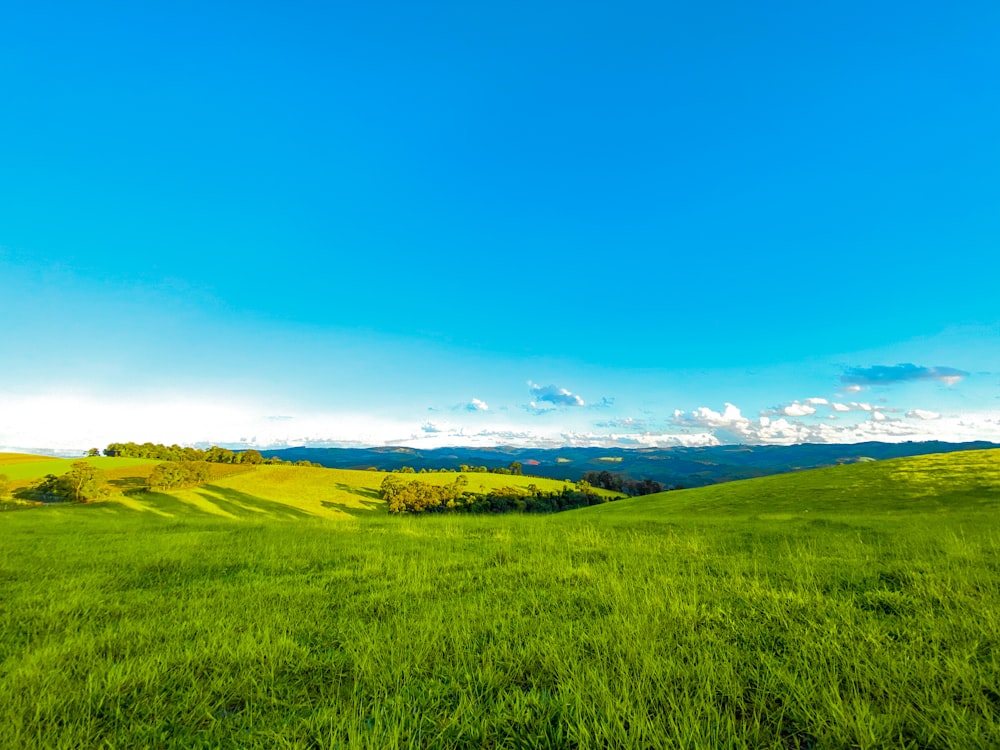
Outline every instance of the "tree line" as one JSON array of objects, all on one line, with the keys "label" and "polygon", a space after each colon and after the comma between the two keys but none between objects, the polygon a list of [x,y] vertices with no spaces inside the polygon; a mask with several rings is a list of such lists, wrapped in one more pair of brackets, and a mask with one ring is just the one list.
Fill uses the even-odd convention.
[{"label": "tree line", "polygon": [[625,494],[629,496],[635,496],[659,493],[669,489],[682,489],[679,487],[673,487],[667,488],[660,482],[650,479],[635,480],[617,473],[605,471],[591,471],[585,473],[583,479],[593,486]]},{"label": "tree line", "polygon": [[[265,459],[258,450],[234,451],[218,446],[203,449],[173,445],[169,446],[147,442],[142,444],[128,442],[126,443],[111,443],[104,449],[104,455],[110,457],[124,457],[150,459],[168,461],[205,461],[211,463],[236,464],[250,464],[273,463],[272,459]],[[90,449],[89,455],[97,455],[97,449]]]},{"label": "tree line", "polygon": [[[179,446],[175,444],[170,446],[148,442],[141,444],[133,442],[109,444],[104,450],[104,455],[110,457],[120,457],[139,458],[166,461],[196,462],[201,461],[212,463],[228,464],[271,465],[284,464],[300,466],[322,467],[322,464],[304,460],[292,462],[283,460],[276,456],[266,458],[258,451],[254,449],[235,451],[218,446],[212,446],[207,449]],[[92,448],[86,454],[90,456],[100,455],[98,448]]]},{"label": "tree line", "polygon": [[407,481],[395,474],[391,474],[384,479],[380,488],[382,498],[386,501],[390,513],[507,513],[511,512],[550,513],[609,502],[614,499],[600,494],[587,482],[582,480],[573,485],[567,484],[559,491],[543,491],[531,483],[527,488],[513,487],[501,487],[492,489],[487,493],[476,493],[468,491],[468,478],[463,474],[459,474],[453,483],[445,485],[432,485],[416,480]]},{"label": "tree line", "polygon": [[[422,468],[418,471],[411,466],[404,466],[390,470],[394,473],[488,473],[507,475],[523,476],[523,467],[520,462],[514,461],[506,467],[498,466],[499,467],[476,466],[461,464],[456,468]],[[377,470],[377,466],[371,468]]]}]

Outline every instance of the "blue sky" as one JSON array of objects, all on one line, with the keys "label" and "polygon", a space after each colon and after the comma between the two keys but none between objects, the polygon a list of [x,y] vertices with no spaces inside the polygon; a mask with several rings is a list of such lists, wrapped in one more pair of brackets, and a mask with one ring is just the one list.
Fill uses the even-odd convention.
[{"label": "blue sky", "polygon": [[7,3],[0,18],[0,446],[74,450],[118,440],[279,444],[557,444],[640,445],[925,439],[1000,439],[1000,14],[997,3],[839,3],[835,9],[800,3],[298,3],[145,3],[47,3]]}]

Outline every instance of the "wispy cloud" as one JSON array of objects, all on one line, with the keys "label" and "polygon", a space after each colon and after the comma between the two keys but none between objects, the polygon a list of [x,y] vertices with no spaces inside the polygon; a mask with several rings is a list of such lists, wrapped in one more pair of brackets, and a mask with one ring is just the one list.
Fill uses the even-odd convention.
[{"label": "wispy cloud", "polygon": [[589,404],[587,408],[592,409],[609,409],[613,407],[615,403],[615,397],[603,397],[597,402]]},{"label": "wispy cloud", "polygon": [[967,377],[969,373],[955,368],[947,367],[928,367],[920,366],[910,363],[904,363],[893,366],[876,365],[866,368],[848,368],[841,377],[841,381],[848,386],[848,389],[864,386],[883,385],[926,380],[937,381],[952,385]]},{"label": "wispy cloud", "polygon": [[585,406],[584,400],[578,395],[571,392],[567,389],[553,385],[541,386],[529,381],[528,385],[533,398],[533,403],[549,403],[558,406],[580,407]]},{"label": "wispy cloud", "polygon": [[626,417],[601,421],[594,423],[595,427],[606,429],[647,430],[647,424],[645,420]]},{"label": "wispy cloud", "polygon": [[529,414],[540,415],[550,413],[556,411],[556,407],[550,406],[549,407],[541,406],[536,401],[531,401],[523,407]]}]

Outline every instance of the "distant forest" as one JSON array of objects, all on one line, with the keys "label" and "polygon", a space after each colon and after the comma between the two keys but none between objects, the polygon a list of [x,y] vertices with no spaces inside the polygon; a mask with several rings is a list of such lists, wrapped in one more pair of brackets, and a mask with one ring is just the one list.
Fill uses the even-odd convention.
[{"label": "distant forest", "polygon": [[657,482],[665,489],[693,488],[717,483],[868,460],[879,460],[946,452],[1000,448],[1000,444],[981,441],[962,443],[928,441],[897,443],[871,442],[852,444],[746,445],[658,448],[602,448],[569,446],[560,448],[460,447],[425,449],[396,446],[365,448],[322,448],[300,447],[260,451],[266,457],[279,457],[287,461],[306,460],[333,468],[360,469],[434,471],[482,470],[499,473],[516,462],[523,466],[523,474],[572,482],[585,479],[594,486],[639,495],[644,482]]}]

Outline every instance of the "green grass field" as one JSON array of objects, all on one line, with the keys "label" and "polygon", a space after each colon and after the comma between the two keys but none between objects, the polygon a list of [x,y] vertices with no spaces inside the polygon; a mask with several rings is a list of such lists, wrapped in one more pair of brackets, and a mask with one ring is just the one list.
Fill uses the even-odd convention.
[{"label": "green grass field", "polygon": [[24,484],[31,480],[39,479],[48,474],[60,475],[68,472],[75,461],[84,461],[103,470],[117,471],[143,466],[154,466],[159,462],[146,459],[114,458],[100,457],[68,459],[64,458],[53,458],[23,454],[0,454],[0,474],[4,474],[13,482]]},{"label": "green grass field", "polygon": [[[998,748],[1000,737],[1000,451],[982,451],[844,466],[633,499],[555,515],[389,517],[376,491],[385,474],[276,466],[222,478],[194,490],[118,497],[86,506],[63,505],[0,513],[0,748],[153,747],[742,748]],[[520,478],[472,474],[469,482],[510,482]],[[415,475],[414,479],[448,481],[455,475]]]}]

